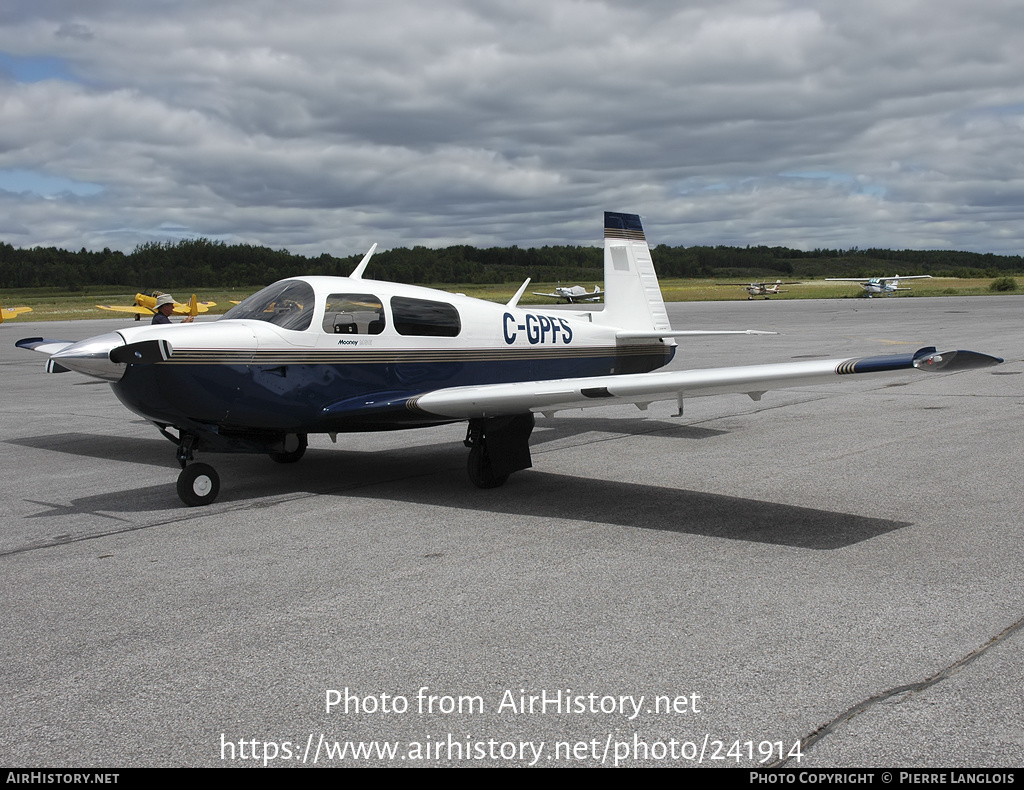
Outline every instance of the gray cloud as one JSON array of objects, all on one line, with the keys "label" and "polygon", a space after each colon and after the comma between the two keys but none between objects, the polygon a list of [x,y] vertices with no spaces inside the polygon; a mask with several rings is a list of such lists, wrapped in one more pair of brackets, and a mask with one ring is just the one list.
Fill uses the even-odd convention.
[{"label": "gray cloud", "polygon": [[1024,12],[993,0],[821,5],[791,0],[690,3],[646,2],[322,2],[237,2],[81,3],[39,0],[4,6],[0,52],[14,58],[56,58],[68,66],[52,80],[0,82],[0,170],[24,170],[103,187],[99,194],[38,198],[0,193],[0,238],[15,245],[114,246],[125,248],[156,238],[202,235],[288,248],[295,252],[353,254],[373,242],[395,245],[593,243],[599,239],[601,209],[641,212],[656,244],[783,244],[806,247],[949,247],[1017,253],[1022,243],[1024,57],[1014,39]]}]

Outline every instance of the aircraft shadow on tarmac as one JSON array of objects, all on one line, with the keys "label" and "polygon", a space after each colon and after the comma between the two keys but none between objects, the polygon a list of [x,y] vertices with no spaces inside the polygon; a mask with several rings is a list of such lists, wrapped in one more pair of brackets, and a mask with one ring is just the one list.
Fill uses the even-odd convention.
[{"label": "aircraft shadow on tarmac", "polygon": [[503,517],[494,522],[505,528],[515,528],[509,517],[520,516],[611,524],[632,528],[664,531],[818,550],[834,550],[906,527],[908,523],[701,492],[633,483],[582,478],[534,470],[496,490],[480,491],[466,487],[463,497],[453,493],[457,480],[450,486],[438,486],[436,478],[418,478],[381,492],[361,490],[358,496],[446,507],[458,507],[494,513]]},{"label": "aircraft shadow on tarmac", "polygon": [[[68,454],[78,456],[164,467],[176,467],[173,444],[167,440],[159,437],[145,438],[74,432],[60,433],[6,440],[7,444]],[[565,419],[538,422],[539,429],[531,437],[531,446],[537,449],[549,442],[590,432],[598,432],[616,435],[638,435],[658,433],[681,439],[704,439],[728,433],[725,431],[644,419],[589,418],[585,419]],[[346,447],[360,444],[362,440],[355,434],[340,434],[338,440],[339,452]],[[201,460],[218,465],[218,459],[243,456],[218,454],[203,456]]]},{"label": "aircraft shadow on tarmac", "polygon": [[606,433],[613,436],[630,435],[636,436],[655,433],[673,438],[690,440],[705,439],[727,434],[726,430],[706,428],[674,421],[670,418],[597,418],[589,416],[583,418],[560,418],[552,420],[541,419],[537,420],[537,428],[531,437],[530,444],[532,448],[539,449],[544,443],[592,432]]},{"label": "aircraft shadow on tarmac", "polygon": [[78,456],[138,464],[139,463],[163,467],[176,466],[174,456],[174,447],[168,440],[160,438],[142,438],[71,432],[57,434],[49,434],[33,437],[6,440],[7,444],[68,454]]},{"label": "aircraft shadow on tarmac", "polygon": [[[47,509],[30,518],[56,517],[90,513],[134,522],[141,513],[174,511],[181,518],[197,517],[266,501],[266,496],[347,496],[494,513],[493,529],[515,529],[514,516],[589,522],[819,550],[838,549],[906,527],[909,523],[736,497],[636,483],[593,479],[545,471],[558,466],[539,454],[535,469],[512,476],[504,488],[481,491],[472,487],[465,474],[466,449],[457,444],[447,443],[379,450],[310,450],[299,464],[278,465],[261,456],[221,455],[207,457],[221,468],[223,486],[219,502],[207,508],[182,509],[175,495],[173,475],[165,483],[90,495],[64,504],[36,502]],[[16,440],[11,443],[79,455],[176,468],[170,442],[74,434]],[[620,420],[584,420],[569,428],[574,435],[590,429],[604,431],[622,426]],[[685,440],[718,433],[690,426],[664,426],[658,427]],[[638,421],[634,432],[651,432],[651,424]],[[693,459],[695,481],[702,475],[698,456]],[[555,433],[544,431],[535,437],[562,438]]]}]

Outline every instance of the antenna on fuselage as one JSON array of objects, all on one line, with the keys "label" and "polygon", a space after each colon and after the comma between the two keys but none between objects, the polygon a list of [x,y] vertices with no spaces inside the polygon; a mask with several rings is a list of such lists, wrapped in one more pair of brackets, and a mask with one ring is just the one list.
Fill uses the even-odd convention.
[{"label": "antenna on fuselage", "polygon": [[506,305],[508,307],[516,307],[525,290],[531,281],[531,278],[527,278],[525,281],[515,294]]},{"label": "antenna on fuselage", "polygon": [[349,276],[350,279],[360,279],[376,249],[377,245],[375,242],[357,266]]}]

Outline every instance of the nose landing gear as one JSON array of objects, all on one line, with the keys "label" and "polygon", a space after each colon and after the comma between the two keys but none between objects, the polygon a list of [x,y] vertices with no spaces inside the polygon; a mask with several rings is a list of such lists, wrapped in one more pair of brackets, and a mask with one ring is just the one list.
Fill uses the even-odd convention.
[{"label": "nose landing gear", "polygon": [[220,483],[218,474],[212,466],[202,463],[194,463],[184,468],[177,479],[177,493],[182,502],[189,506],[199,506],[211,504],[216,498],[219,492]]}]

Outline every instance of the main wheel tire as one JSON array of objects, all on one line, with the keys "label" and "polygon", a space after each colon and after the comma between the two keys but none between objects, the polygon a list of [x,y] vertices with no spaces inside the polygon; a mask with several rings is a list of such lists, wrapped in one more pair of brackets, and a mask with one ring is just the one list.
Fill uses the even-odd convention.
[{"label": "main wheel tire", "polygon": [[303,457],[308,445],[307,434],[289,434],[284,437],[283,443],[284,449],[280,451],[272,451],[268,454],[272,460],[282,464],[295,463]]},{"label": "main wheel tire", "polygon": [[467,468],[471,482],[478,488],[487,489],[499,487],[507,481],[509,475],[495,475],[492,470],[490,459],[481,445],[477,444],[470,451]]},{"label": "main wheel tire", "polygon": [[219,475],[213,467],[202,463],[195,463],[184,468],[177,479],[177,492],[183,503],[189,506],[201,506],[211,504],[216,498],[219,492]]}]

